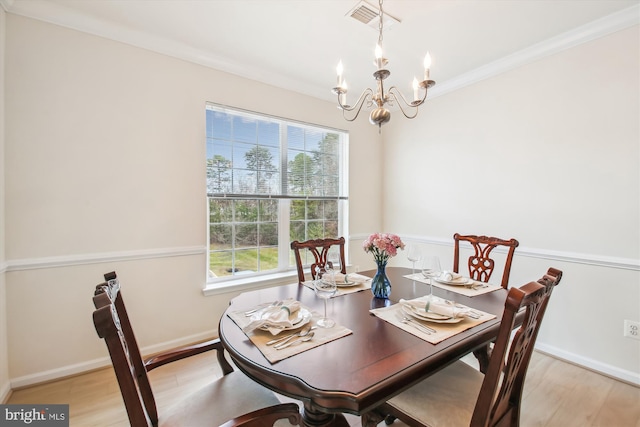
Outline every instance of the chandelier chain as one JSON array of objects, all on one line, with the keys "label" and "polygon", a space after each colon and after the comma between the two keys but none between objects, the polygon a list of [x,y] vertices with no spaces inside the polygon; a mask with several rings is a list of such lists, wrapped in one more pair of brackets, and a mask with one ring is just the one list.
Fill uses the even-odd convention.
[{"label": "chandelier chain", "polygon": [[383,13],[384,15],[383,8],[383,0],[379,0],[379,36],[378,43],[380,47],[382,47],[383,33]]}]

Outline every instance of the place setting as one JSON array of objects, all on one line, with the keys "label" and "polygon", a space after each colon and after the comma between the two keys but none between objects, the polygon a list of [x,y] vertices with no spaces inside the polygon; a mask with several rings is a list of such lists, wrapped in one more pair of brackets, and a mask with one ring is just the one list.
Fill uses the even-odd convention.
[{"label": "place setting", "polygon": [[371,313],[388,322],[431,343],[436,344],[452,336],[492,319],[497,316],[430,294],[425,296],[409,300],[401,299],[397,304],[387,307],[369,310]]},{"label": "place setting", "polygon": [[353,332],[326,316],[326,302],[330,295],[331,291],[326,295],[320,291],[316,291],[317,295],[325,301],[324,316],[304,306],[298,300],[290,299],[262,304],[244,311],[236,311],[227,314],[236,323],[272,364],[279,361],[350,334]]},{"label": "place setting", "polygon": [[495,285],[474,280],[461,274],[441,269],[438,257],[432,256],[424,259],[420,273],[416,273],[414,268],[412,274],[405,275],[403,277],[463,295],[465,296],[472,297],[502,289],[501,285]]},{"label": "place setting", "polygon": [[[334,281],[338,289],[332,296],[339,296],[371,289],[371,277],[365,276],[357,273],[341,274],[340,256],[336,251],[330,250],[327,256],[327,266],[325,270],[316,267],[316,280]],[[306,281],[302,284],[314,290],[314,280],[310,281]]]}]

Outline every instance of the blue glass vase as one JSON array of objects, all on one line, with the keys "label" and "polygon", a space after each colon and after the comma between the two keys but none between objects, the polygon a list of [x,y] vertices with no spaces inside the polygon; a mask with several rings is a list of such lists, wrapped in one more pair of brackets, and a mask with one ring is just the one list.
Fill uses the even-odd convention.
[{"label": "blue glass vase", "polygon": [[377,262],[377,271],[376,275],[372,278],[371,288],[373,295],[377,298],[386,299],[389,297],[391,290],[391,284],[386,274],[386,261],[384,262]]}]

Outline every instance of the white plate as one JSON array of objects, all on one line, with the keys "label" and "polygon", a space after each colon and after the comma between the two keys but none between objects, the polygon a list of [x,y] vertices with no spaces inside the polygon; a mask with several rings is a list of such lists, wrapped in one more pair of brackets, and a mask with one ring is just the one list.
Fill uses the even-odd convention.
[{"label": "white plate", "polygon": [[436,282],[453,286],[464,286],[469,285],[474,283],[475,282],[471,279],[463,278],[456,279],[449,281],[439,278],[433,278]]},{"label": "white plate", "polygon": [[[341,281],[336,281],[336,286],[339,287],[349,287],[354,286],[360,284],[359,282],[351,281],[346,281],[339,282]],[[325,283],[327,283],[326,280]]]},{"label": "white plate", "polygon": [[[300,308],[293,316],[290,320],[293,325],[289,327],[280,328],[284,331],[297,329],[308,323],[311,320],[312,314],[310,311],[305,308]],[[260,315],[257,319],[262,319],[267,320],[270,313],[266,312]],[[265,325],[259,328],[265,330],[275,329]],[[256,319],[251,318],[255,321]]]},{"label": "white plate", "polygon": [[426,312],[406,304],[402,304],[402,309],[405,313],[411,316],[420,320],[437,323],[458,323],[464,319],[463,317],[453,318],[442,315],[436,313]]},{"label": "white plate", "polygon": [[351,281],[347,281],[345,282],[336,282],[336,286],[339,287],[349,287],[361,284],[358,282]]}]

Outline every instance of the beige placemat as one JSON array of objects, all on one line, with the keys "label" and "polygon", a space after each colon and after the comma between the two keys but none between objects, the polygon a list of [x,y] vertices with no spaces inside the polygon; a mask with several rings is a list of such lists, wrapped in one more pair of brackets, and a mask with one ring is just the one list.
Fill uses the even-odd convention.
[{"label": "beige placemat", "polygon": [[[322,317],[319,313],[304,307],[312,313],[312,317],[310,322],[315,328],[313,338],[309,341],[293,345],[280,350],[275,349],[272,344],[270,347],[266,343],[276,338],[284,336],[298,331],[299,329],[288,331],[283,331],[276,335],[274,335],[268,331],[256,330],[249,332],[245,332],[248,337],[271,363],[279,361],[348,335],[352,334],[351,330],[341,325],[336,324],[334,327],[328,329],[315,326],[317,321]],[[228,315],[241,329],[250,323],[250,317],[245,316],[244,311],[227,313]]]},{"label": "beige placemat", "polygon": [[[339,296],[371,289],[371,282],[372,278],[367,276],[362,275],[357,273],[348,274],[349,281],[354,281],[356,284],[352,286],[342,287],[338,287],[338,291],[333,297]],[[307,281],[302,283],[308,288],[313,289],[313,281]]]},{"label": "beige placemat", "polygon": [[[502,286],[475,281],[473,283],[485,287],[470,288],[463,286],[456,286],[440,283],[434,280],[433,286],[470,297],[480,295],[502,289]],[[429,285],[429,279],[427,279],[420,273],[416,273],[403,276],[403,277]]]},{"label": "beige placemat", "polygon": [[[466,317],[458,323],[438,323],[418,320],[405,315],[402,309],[402,304],[398,303],[388,307],[373,309],[370,312],[380,318],[392,324],[433,344],[436,344],[455,335],[487,321],[496,318],[495,315],[474,309],[472,310],[481,316],[477,319]],[[408,317],[431,329],[435,330],[435,332],[428,333],[410,323],[402,323],[403,317]]]}]

